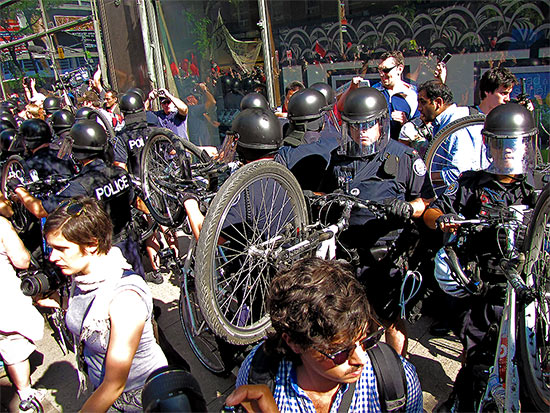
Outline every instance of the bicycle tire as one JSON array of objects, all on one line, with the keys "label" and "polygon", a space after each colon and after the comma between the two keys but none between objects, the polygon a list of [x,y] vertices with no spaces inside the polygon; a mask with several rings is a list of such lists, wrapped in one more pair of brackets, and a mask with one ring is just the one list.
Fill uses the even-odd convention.
[{"label": "bicycle tire", "polygon": [[218,341],[219,339],[211,330],[203,316],[199,305],[193,277],[185,274],[180,291],[179,306],[180,319],[184,332],[186,338],[191,349],[202,365],[215,374],[222,374],[226,373],[226,367],[221,354]]},{"label": "bicycle tire", "polygon": [[475,125],[483,124],[485,119],[485,115],[480,114],[463,117],[448,124],[435,135],[433,140],[428,147],[424,159],[427,170],[427,174],[434,189],[434,191],[437,197],[441,196],[444,193],[448,186],[441,180],[434,179],[434,175],[442,169],[442,167],[447,165],[450,163],[450,159],[446,155],[443,145],[452,134],[463,128]]},{"label": "bicycle tire", "polygon": [[[17,178],[23,183],[29,178],[29,170],[21,156],[17,155],[11,155],[3,165],[2,169],[0,187],[2,194],[6,200],[11,199],[12,194],[10,190],[8,189],[7,184],[12,178]],[[28,229],[32,218],[31,214],[21,202],[13,202],[11,206],[13,214],[9,219],[17,232],[22,232]]]},{"label": "bicycle tire", "polygon": [[[176,227],[182,223],[185,216],[185,210],[178,197],[177,185],[178,179],[183,178],[183,170],[186,159],[190,159],[191,169],[193,174],[193,165],[199,163],[210,162],[208,155],[198,147],[186,140],[181,138],[171,131],[163,128],[152,128],[142,152],[140,176],[144,197],[144,201],[155,220],[162,225]],[[209,185],[208,181],[202,184]]]},{"label": "bicycle tire", "polygon": [[230,176],[217,193],[209,207],[198,241],[195,269],[199,306],[208,324],[215,334],[231,344],[245,345],[253,343],[264,337],[271,323],[266,308],[266,294],[272,276],[279,270],[273,241],[278,235],[282,241],[290,243],[297,242],[308,222],[308,218],[305,200],[299,184],[287,168],[271,160],[260,160],[245,165]]},{"label": "bicycle tire", "polygon": [[543,411],[547,412],[550,408],[550,376],[548,372],[550,365],[550,301],[548,297],[550,293],[550,186],[547,186],[538,199],[530,224],[525,242],[526,262],[524,268],[524,277],[527,286],[536,289],[536,298],[531,304],[519,306],[518,339],[520,386],[522,409],[526,406],[530,410]]}]

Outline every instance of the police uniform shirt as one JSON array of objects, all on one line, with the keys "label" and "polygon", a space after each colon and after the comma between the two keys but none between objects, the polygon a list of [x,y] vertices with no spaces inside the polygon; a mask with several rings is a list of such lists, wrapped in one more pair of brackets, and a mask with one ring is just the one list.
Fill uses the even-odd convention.
[{"label": "police uniform shirt", "polygon": [[[382,203],[390,199],[398,199],[406,201],[411,201],[420,197],[426,174],[426,166],[416,151],[396,141],[390,139],[384,151],[367,158],[355,158],[334,154],[331,164],[319,188],[320,192],[328,193],[341,189],[358,198]],[[342,240],[350,246],[369,250],[374,246],[387,245],[399,237],[405,224],[399,219],[382,219],[365,209],[354,209],[351,214],[350,221],[350,226],[343,235]]]},{"label": "police uniform shirt", "polygon": [[[430,205],[428,209],[438,209],[445,213],[459,214],[468,219],[476,218],[480,216],[498,214],[502,207],[507,207],[513,205],[526,205],[530,208],[534,207],[535,200],[532,174],[527,175],[509,184],[505,184],[499,181],[495,175],[482,171],[467,171],[460,176],[459,181],[452,185],[442,197],[437,199]],[[469,252],[477,256],[480,261],[481,268],[500,273],[499,266],[501,255],[497,240],[497,229],[489,227],[468,237],[467,248],[465,254]],[[520,241],[524,234],[520,234]]]},{"label": "police uniform shirt", "polygon": [[71,161],[57,158],[58,151],[48,147],[44,147],[36,151],[31,157],[26,160],[26,164],[29,169],[31,175],[31,179],[35,180],[38,179],[43,179],[50,176],[55,175],[68,178],[74,175],[74,168]]},{"label": "police uniform shirt", "polygon": [[315,142],[307,144],[303,144],[295,147],[286,145],[280,148],[275,158],[276,161],[284,165],[294,174],[303,190],[317,190],[320,180],[321,174],[325,172],[331,160],[331,153],[338,147],[339,143],[335,137],[326,136]]},{"label": "police uniform shirt", "polygon": [[145,122],[139,122],[135,123],[128,123],[121,131],[116,133],[116,140],[114,148],[114,160],[126,165],[129,172],[135,176],[139,176],[140,172],[140,155],[148,136],[149,130]]},{"label": "police uniform shirt", "polygon": [[72,198],[76,196],[87,196],[96,198],[104,207],[113,222],[113,233],[116,235],[120,233],[131,220],[131,205],[134,200],[134,193],[128,173],[121,168],[113,166],[108,166],[102,159],[94,159],[93,161],[83,166],[80,173],[76,175],[68,182],[66,186],[56,193],[43,200],[42,204],[47,213],[51,213],[63,200]]}]

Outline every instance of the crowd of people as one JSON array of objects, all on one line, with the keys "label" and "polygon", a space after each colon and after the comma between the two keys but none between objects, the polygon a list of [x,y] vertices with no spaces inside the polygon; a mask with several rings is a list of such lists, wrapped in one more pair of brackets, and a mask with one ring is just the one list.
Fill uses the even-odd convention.
[{"label": "crowd of people", "polygon": [[[133,209],[148,212],[134,183],[140,179],[140,154],[153,128],[161,127],[204,148],[214,158],[222,148],[234,147],[242,165],[266,158],[283,164],[293,173],[303,190],[315,195],[339,192],[384,205],[384,217],[365,210],[352,210],[348,228],[341,234],[335,260],[305,258],[273,278],[267,299],[273,329],[266,341],[253,348],[239,371],[236,390],[225,403],[253,405],[254,411],[356,411],[404,410],[415,413],[423,409],[421,383],[411,362],[407,360],[407,319],[414,319],[421,300],[433,298],[426,292],[441,288],[434,296],[450,293],[453,311],[434,332],[445,334],[452,326],[464,345],[464,362],[450,401],[441,407],[450,411],[474,411],[473,365],[491,365],[493,354],[487,352],[487,333],[498,323],[504,295],[499,280],[501,255],[493,232],[483,232],[467,241],[472,245],[461,259],[483,268],[481,278],[488,287],[472,295],[454,281],[433,259],[443,245],[443,234],[456,231],[455,217],[473,218],[491,207],[534,206],[534,139],[538,129],[526,104],[510,103],[510,93],[517,80],[506,68],[489,69],[480,80],[481,103],[476,107],[457,107],[452,91],[445,83],[445,64],[439,64],[434,79],[417,86],[403,81],[404,59],[400,52],[383,53],[378,62],[379,83],[367,88],[358,75],[339,94],[322,82],[307,87],[299,81],[287,84],[281,108],[270,108],[260,76],[245,77],[217,72],[203,82],[197,81],[182,100],[164,87],[147,93],[136,87],[121,93],[103,87],[99,70],[80,97],[39,93],[33,80],[23,82],[26,99],[2,101],[0,112],[0,154],[2,161],[15,154],[21,155],[29,176],[8,179],[8,198],[0,197],[0,255],[5,268],[3,305],[18,307],[20,318],[0,321],[0,354],[21,401],[43,397],[31,387],[28,358],[42,334],[42,323],[31,303],[17,288],[15,269],[28,268],[32,259],[53,263],[68,280],[68,295],[49,294],[34,296],[35,305],[64,309],[66,327],[74,335],[79,361],[79,377],[87,376],[94,390],[81,409],[88,411],[134,411],[142,408],[141,395],[147,377],[168,363],[153,334],[153,300],[146,282],[163,283],[155,234],[141,246],[132,225]],[[487,115],[484,125],[464,128],[447,139],[448,165],[430,176],[421,155],[437,133],[450,123],[475,113]],[[380,383],[391,381],[373,348],[397,359],[402,395],[391,400]],[[198,238],[205,217],[200,198],[189,193],[184,204],[193,235]],[[26,184],[53,177],[62,184],[37,195]],[[31,215],[25,229],[18,234],[10,223],[19,208],[25,208]],[[444,182],[445,192],[435,194],[433,181]],[[142,260],[146,255],[151,271],[146,272]],[[413,284],[421,292],[406,294]],[[152,111],[155,100],[160,110]]]}]

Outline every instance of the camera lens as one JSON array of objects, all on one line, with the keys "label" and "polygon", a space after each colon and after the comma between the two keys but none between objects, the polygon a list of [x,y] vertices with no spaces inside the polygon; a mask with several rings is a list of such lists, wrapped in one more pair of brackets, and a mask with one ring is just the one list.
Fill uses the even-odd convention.
[{"label": "camera lens", "polygon": [[37,272],[22,279],[21,284],[21,289],[24,295],[29,296],[34,296],[41,293],[49,291],[50,287],[50,283],[48,277],[42,272]]}]

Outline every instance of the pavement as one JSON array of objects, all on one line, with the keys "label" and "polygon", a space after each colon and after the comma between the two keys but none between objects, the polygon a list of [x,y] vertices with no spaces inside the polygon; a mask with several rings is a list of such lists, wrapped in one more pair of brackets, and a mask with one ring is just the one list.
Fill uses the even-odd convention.
[{"label": "pavement", "polygon": [[[416,368],[420,380],[424,398],[424,410],[431,413],[438,404],[446,400],[452,389],[453,382],[460,367],[460,355],[462,347],[458,339],[451,334],[445,337],[434,337],[429,334],[429,327],[435,321],[427,316],[423,316],[409,327],[409,359]],[[32,373],[31,378],[36,388],[46,389],[46,397],[42,404],[46,413],[65,412],[74,412],[79,410],[90,393],[85,393],[78,398],[78,382],[75,358],[73,352],[65,356],[53,337],[51,330],[46,329],[44,338],[36,344],[38,349],[31,357]],[[236,369],[224,377],[212,374],[202,366],[190,349],[181,326],[178,307],[179,295],[179,281],[172,276],[166,275],[164,281],[161,285],[149,284],[156,304],[162,309],[159,325],[172,346],[191,365],[191,372],[197,379],[207,402],[209,412],[219,412],[225,398],[234,388]],[[17,411],[19,400],[4,371],[0,367],[0,411]]]}]

